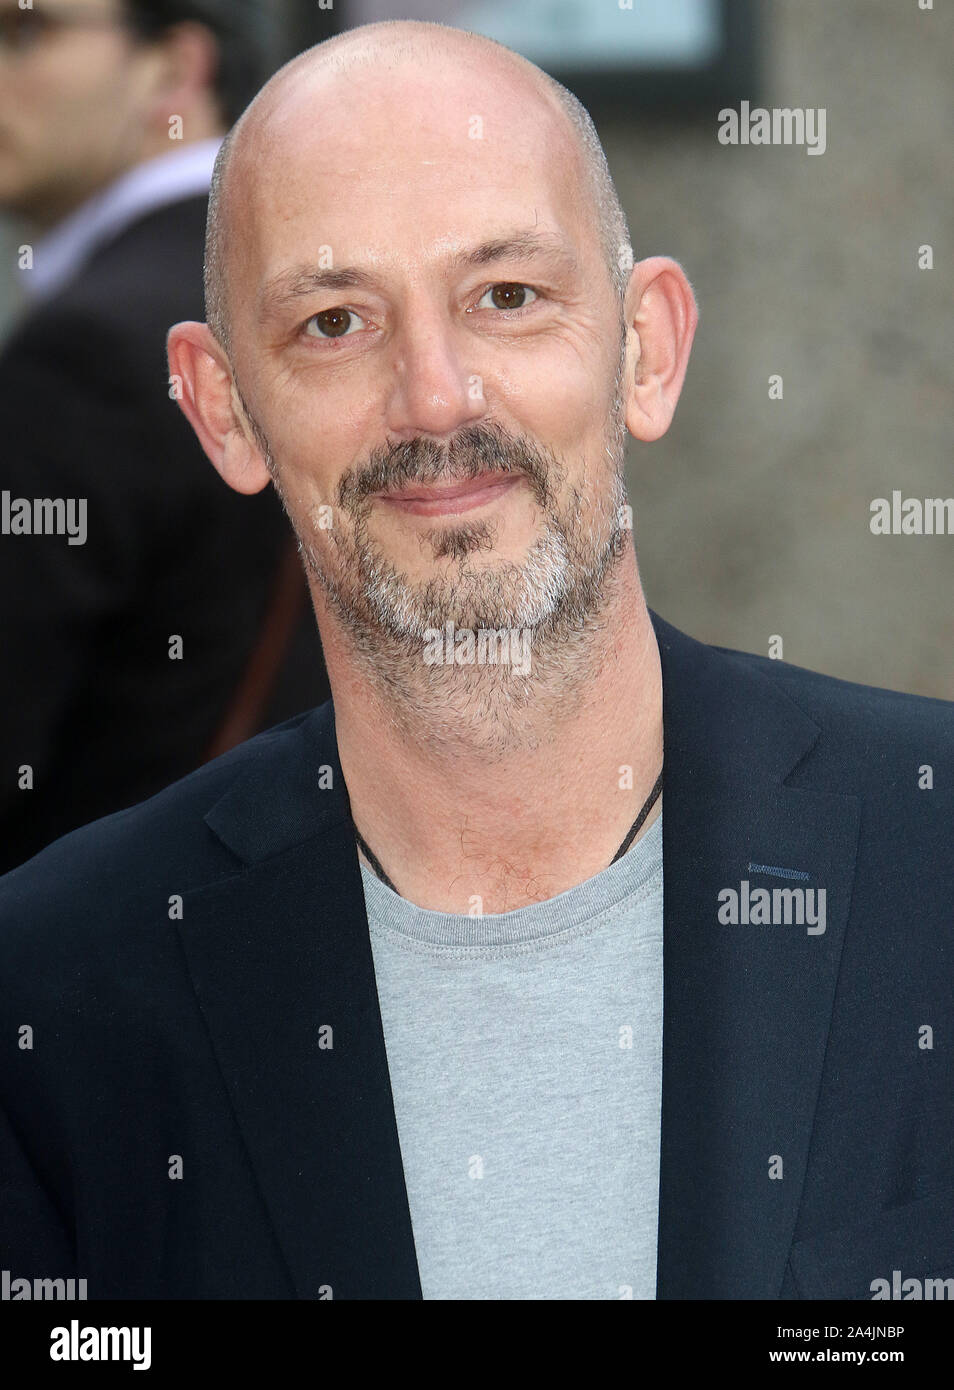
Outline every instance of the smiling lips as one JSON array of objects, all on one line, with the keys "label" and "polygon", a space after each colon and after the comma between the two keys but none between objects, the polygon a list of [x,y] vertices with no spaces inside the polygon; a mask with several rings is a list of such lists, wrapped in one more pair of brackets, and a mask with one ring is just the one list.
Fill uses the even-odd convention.
[{"label": "smiling lips", "polygon": [[414,484],[403,490],[375,495],[379,499],[407,513],[426,516],[450,513],[457,514],[468,511],[496,499],[519,482],[519,475],[512,473],[488,473],[475,478],[439,485]]}]

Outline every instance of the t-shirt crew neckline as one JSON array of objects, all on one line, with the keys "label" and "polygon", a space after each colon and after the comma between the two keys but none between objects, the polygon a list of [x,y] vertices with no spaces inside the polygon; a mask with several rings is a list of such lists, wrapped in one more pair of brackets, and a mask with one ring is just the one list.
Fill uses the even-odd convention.
[{"label": "t-shirt crew neckline", "polygon": [[594,876],[547,900],[502,913],[474,916],[421,908],[392,891],[362,861],[358,861],[374,927],[389,929],[405,937],[434,946],[485,947],[539,941],[558,936],[594,918],[631,896],[638,900],[651,894],[662,865],[662,812],[622,857]]}]

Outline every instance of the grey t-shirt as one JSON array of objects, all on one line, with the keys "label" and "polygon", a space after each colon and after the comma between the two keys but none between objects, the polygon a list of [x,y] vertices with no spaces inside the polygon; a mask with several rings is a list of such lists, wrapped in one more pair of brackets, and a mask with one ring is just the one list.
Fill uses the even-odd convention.
[{"label": "grey t-shirt", "polygon": [[361,864],[390,1077],[424,1299],[651,1299],[655,1297],[662,1050],[662,816],[626,854],[596,876],[545,902],[500,914],[474,917],[421,909],[394,893]]}]

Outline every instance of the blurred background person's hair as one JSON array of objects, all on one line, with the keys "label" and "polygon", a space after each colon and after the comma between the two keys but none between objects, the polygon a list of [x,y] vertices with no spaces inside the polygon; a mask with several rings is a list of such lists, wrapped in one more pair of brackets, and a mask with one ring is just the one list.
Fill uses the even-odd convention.
[{"label": "blurred background person's hair", "polygon": [[125,8],[137,30],[146,38],[153,37],[177,24],[192,22],[205,26],[216,40],[217,60],[212,79],[212,86],[225,126],[232,125],[270,75],[289,55],[289,43],[284,22],[284,9],[272,0],[124,0]]},{"label": "blurred background person's hair", "polygon": [[248,0],[38,0],[0,0],[0,209],[13,219],[21,306],[0,360],[0,867],[6,870],[78,824],[137,802],[243,738],[327,698],[326,678],[291,534],[274,492],[239,497],[221,483],[180,414],[165,368],[165,333],[176,320],[203,319],[202,262],[209,179],[221,136],[288,51],[278,8]]}]

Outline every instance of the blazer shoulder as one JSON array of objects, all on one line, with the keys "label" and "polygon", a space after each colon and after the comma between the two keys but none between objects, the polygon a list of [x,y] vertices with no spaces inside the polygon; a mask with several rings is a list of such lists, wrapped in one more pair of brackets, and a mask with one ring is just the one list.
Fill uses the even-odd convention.
[{"label": "blazer shoulder", "polygon": [[287,800],[286,792],[300,768],[328,745],[331,701],[260,734],[181,779],[145,801],[88,824],[55,841],[30,860],[0,878],[0,956],[14,950],[41,957],[47,947],[100,932],[108,934],[116,923],[132,926],[144,904],[191,891],[242,873],[244,860],[210,826],[206,818],[220,802],[228,802],[243,786],[250,815],[269,813],[261,804],[269,794],[277,804]]},{"label": "blazer shoulder", "polygon": [[942,699],[852,682],[759,655],[714,646],[713,650],[731,661],[773,681],[822,730],[828,750],[841,750],[842,759],[868,775],[879,786],[885,786],[886,774],[895,769],[907,779],[912,768],[954,759],[954,702]]},{"label": "blazer shoulder", "polygon": [[50,303],[52,310],[77,311],[122,326],[131,339],[155,328],[163,334],[178,319],[204,317],[203,260],[207,200],[201,196],[166,205],[143,215],[96,251],[73,280]]},{"label": "blazer shoulder", "polygon": [[166,332],[176,321],[203,317],[202,275],[205,199],[200,197],[164,207],[142,217],[97,251],[69,282],[49,298],[38,303],[17,324],[2,351],[3,379],[14,377],[21,366],[33,376],[62,377],[67,386],[92,382],[139,384],[141,379],[164,381],[164,347]]}]

